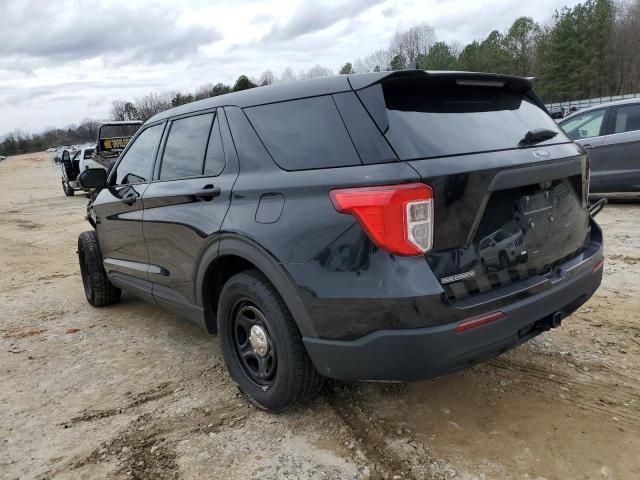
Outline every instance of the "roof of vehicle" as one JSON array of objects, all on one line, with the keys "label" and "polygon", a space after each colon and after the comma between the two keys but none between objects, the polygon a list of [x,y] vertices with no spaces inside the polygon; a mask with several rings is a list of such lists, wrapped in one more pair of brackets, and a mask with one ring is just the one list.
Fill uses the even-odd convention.
[{"label": "roof of vehicle", "polygon": [[559,123],[563,123],[576,115],[595,110],[612,106],[631,104],[640,103],[640,97],[632,98],[603,103],[580,109],[563,118]]},{"label": "roof of vehicle", "polygon": [[399,71],[388,71],[334,76],[310,80],[297,81],[281,84],[259,87],[208,98],[176,107],[159,113],[150,119],[148,123],[159,121],[171,117],[221,106],[235,106],[243,108],[253,106],[277,102],[362,89],[387,79],[413,77],[452,77],[470,81],[485,81],[502,82],[514,89],[523,92],[532,88],[534,78],[486,73],[447,71],[403,70]]},{"label": "roof of vehicle", "polygon": [[134,120],[130,121],[110,121],[101,123],[100,127],[107,126],[127,125],[134,124],[140,124],[144,123],[140,120]]}]

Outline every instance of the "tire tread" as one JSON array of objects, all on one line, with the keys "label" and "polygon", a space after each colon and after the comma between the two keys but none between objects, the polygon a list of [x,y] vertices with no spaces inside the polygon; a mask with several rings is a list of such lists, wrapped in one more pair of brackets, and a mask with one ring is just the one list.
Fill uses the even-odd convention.
[{"label": "tire tread", "polygon": [[102,262],[102,257],[96,232],[94,231],[87,231],[80,234],[78,242],[79,244],[79,254],[84,253],[87,272],[92,288],[92,296],[87,295],[87,299],[91,305],[98,307],[105,306],[119,302],[121,298],[121,290],[113,285],[108,278]]}]

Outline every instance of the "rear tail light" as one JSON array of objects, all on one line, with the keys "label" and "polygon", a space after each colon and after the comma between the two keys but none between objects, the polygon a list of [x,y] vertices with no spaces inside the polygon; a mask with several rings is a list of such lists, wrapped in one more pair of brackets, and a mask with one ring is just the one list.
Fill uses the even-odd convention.
[{"label": "rear tail light", "polygon": [[373,242],[379,247],[394,254],[408,256],[424,254],[432,248],[433,234],[433,192],[430,186],[422,184],[405,184],[401,185],[353,188],[332,190],[329,195],[337,212],[354,215]]}]

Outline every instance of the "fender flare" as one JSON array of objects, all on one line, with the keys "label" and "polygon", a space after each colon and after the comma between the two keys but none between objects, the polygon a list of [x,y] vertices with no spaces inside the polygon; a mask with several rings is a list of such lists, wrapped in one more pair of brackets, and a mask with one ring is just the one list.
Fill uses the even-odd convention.
[{"label": "fender flare", "polygon": [[317,337],[316,330],[306,309],[298,293],[293,279],[282,264],[269,252],[247,237],[230,233],[223,233],[202,254],[198,263],[195,280],[196,290],[195,294],[196,304],[204,306],[204,287],[205,276],[209,267],[216,259],[226,256],[238,256],[253,264],[272,284],[283,299],[299,329],[302,336],[309,337]]}]

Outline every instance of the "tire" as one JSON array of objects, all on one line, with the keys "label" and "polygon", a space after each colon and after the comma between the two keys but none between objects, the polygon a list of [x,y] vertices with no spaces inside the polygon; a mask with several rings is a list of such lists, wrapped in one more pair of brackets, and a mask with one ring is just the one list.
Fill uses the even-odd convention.
[{"label": "tire", "polygon": [[503,251],[499,253],[499,260],[501,268],[501,269],[505,270],[509,268],[510,264],[507,254]]},{"label": "tire", "polygon": [[75,191],[74,190],[74,189],[70,187],[67,183],[63,181],[62,183],[63,191],[66,197],[74,196]]},{"label": "tire", "polygon": [[[273,411],[280,411],[297,403],[303,403],[315,398],[322,388],[325,379],[316,371],[307,353],[297,326],[283,300],[268,280],[258,271],[251,270],[234,275],[227,281],[221,292],[217,310],[218,328],[223,355],[230,375],[244,393],[261,408]],[[259,327],[257,338],[261,338],[260,331],[264,334],[262,348],[266,344],[266,353],[260,351],[260,341],[252,334],[254,326]],[[253,339],[258,343],[259,349],[254,348]]]},{"label": "tire", "polygon": [[489,272],[489,268],[484,259],[481,259],[481,265],[483,273],[485,273],[485,274]]},{"label": "tire", "polygon": [[92,306],[100,307],[120,302],[121,297],[121,290],[113,285],[108,279],[103,263],[97,236],[95,231],[88,231],[80,234],[78,241],[78,251],[79,261],[85,294],[87,300]]}]

